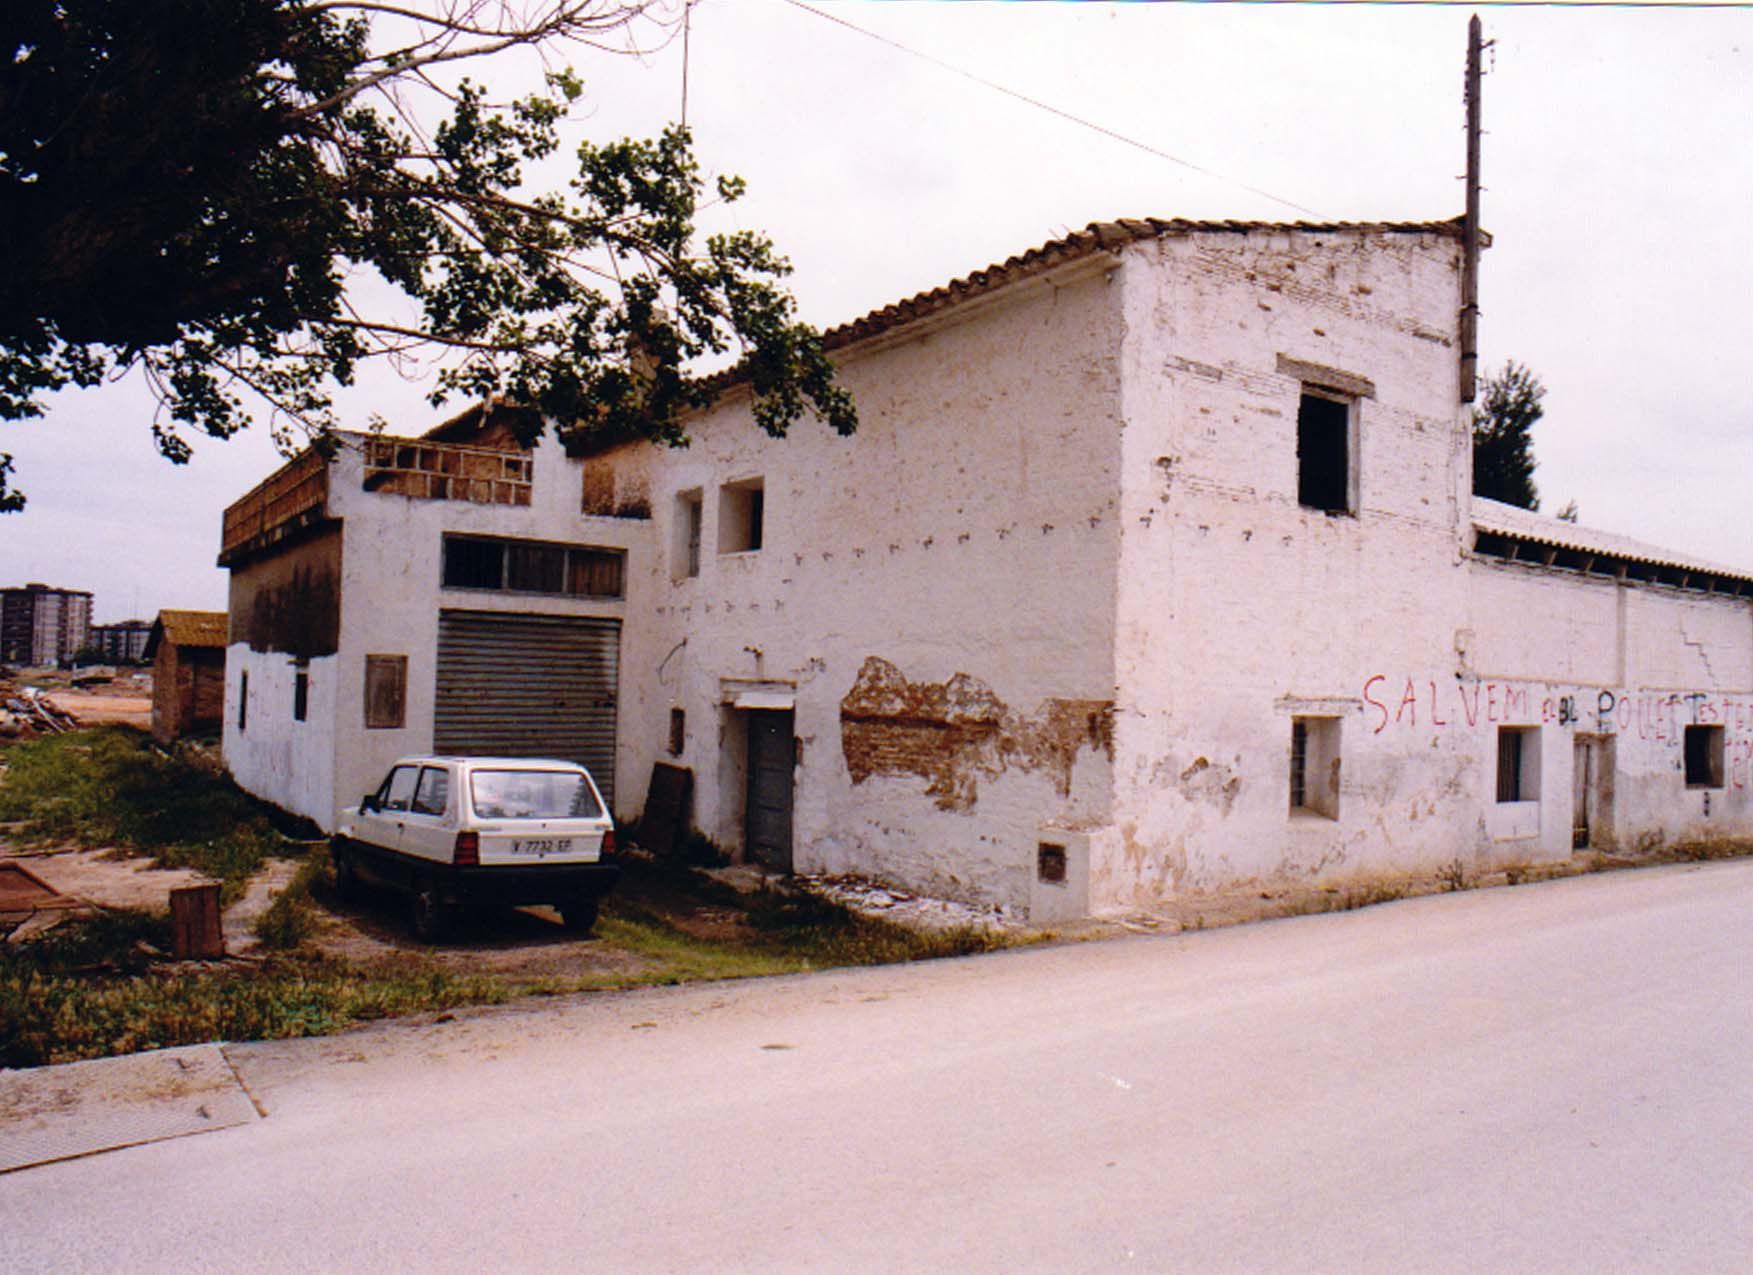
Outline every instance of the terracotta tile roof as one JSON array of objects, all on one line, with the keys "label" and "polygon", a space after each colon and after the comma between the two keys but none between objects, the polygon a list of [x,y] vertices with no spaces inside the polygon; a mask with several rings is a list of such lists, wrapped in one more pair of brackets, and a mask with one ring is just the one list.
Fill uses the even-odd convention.
[{"label": "terracotta tile roof", "polygon": [[176,610],[160,610],[155,627],[162,629],[166,641],[178,646],[211,647],[225,647],[228,637],[228,614],[223,612]]},{"label": "terracotta tile roof", "polygon": [[[879,308],[822,333],[825,349],[838,350],[955,306],[1003,286],[1100,252],[1117,250],[1134,242],[1199,233],[1226,234],[1275,233],[1332,234],[1432,234],[1459,240],[1462,234],[1462,219],[1432,222],[1280,222],[1143,218],[1097,222],[929,290]],[[716,396],[746,380],[749,373],[741,363],[705,378],[703,385]],[[430,431],[427,437],[445,437],[481,411],[477,404]],[[573,457],[586,455],[623,441],[575,438],[567,453]],[[1490,246],[1490,234],[1480,231],[1481,246]]]},{"label": "terracotta tile roof", "polygon": [[[1099,252],[1116,250],[1138,241],[1200,233],[1231,234],[1272,233],[1337,234],[1435,234],[1458,239],[1462,232],[1460,219],[1438,222],[1276,222],[1142,218],[1090,223],[1085,229],[1055,239],[943,285],[880,308],[824,332],[824,345],[832,351],[938,312],[1002,286]],[[718,378],[727,386],[740,378],[734,369]],[[1491,238],[1482,231],[1481,244],[1488,247]]]}]

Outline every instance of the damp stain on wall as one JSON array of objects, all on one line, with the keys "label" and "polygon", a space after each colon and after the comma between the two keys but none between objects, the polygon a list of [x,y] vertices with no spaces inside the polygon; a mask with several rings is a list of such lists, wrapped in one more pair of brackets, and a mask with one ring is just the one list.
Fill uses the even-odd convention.
[{"label": "damp stain on wall", "polygon": [[967,811],[976,807],[980,779],[994,779],[1008,770],[1048,772],[1063,797],[1070,794],[1073,764],[1085,747],[1113,757],[1113,704],[1111,700],[1048,698],[1030,716],[1016,712],[979,679],[962,672],[942,683],[911,682],[891,661],[869,655],[840,706],[843,751],[850,776],[856,785],[875,775],[915,775],[926,780],[926,790],[940,810]]}]

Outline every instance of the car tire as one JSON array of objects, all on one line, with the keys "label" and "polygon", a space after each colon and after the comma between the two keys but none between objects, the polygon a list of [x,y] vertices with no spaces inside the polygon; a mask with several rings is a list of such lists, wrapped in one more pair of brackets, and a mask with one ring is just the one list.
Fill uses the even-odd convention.
[{"label": "car tire", "polygon": [[411,904],[412,926],[414,936],[424,943],[439,943],[449,934],[452,920],[450,907],[446,904],[436,882],[424,881],[417,885]]},{"label": "car tire", "polygon": [[356,868],[350,853],[337,845],[331,852],[332,856],[336,894],[338,898],[345,900],[356,898],[358,894],[359,880]]},{"label": "car tire", "polygon": [[565,928],[572,933],[582,936],[590,934],[598,920],[600,900],[594,896],[574,899],[563,903],[560,908]]}]

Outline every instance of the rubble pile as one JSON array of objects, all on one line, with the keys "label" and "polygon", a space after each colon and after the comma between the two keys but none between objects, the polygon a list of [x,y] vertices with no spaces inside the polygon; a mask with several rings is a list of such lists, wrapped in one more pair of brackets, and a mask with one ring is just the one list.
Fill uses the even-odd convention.
[{"label": "rubble pile", "polygon": [[921,895],[852,875],[816,875],[800,874],[792,879],[798,887],[866,915],[889,920],[908,927],[926,929],[949,929],[970,928],[1000,931],[1019,927],[1021,919],[998,906],[976,905]]},{"label": "rubble pile", "polygon": [[0,737],[16,739],[63,733],[77,728],[80,724],[72,714],[59,708],[45,695],[34,687],[19,687],[7,682],[0,682]]}]

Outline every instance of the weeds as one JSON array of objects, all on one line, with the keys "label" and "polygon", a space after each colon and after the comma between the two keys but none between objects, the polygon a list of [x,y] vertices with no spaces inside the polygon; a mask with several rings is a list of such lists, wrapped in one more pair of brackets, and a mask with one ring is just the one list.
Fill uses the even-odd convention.
[{"label": "weeds", "polygon": [[45,965],[44,942],[0,952],[0,1066],[27,1067],[216,1040],[253,1040],[324,1034],[385,1016],[506,1000],[515,992],[502,981],[432,970],[376,973],[350,965],[310,958],[276,957],[244,972],[226,966],[194,973],[130,964],[111,977],[95,979]]},{"label": "weeds", "polygon": [[1355,910],[1405,898],[1409,888],[1404,881],[1360,881],[1341,889],[1334,889],[1290,899],[1277,914],[1283,916],[1297,916],[1341,912]]},{"label": "weeds", "polygon": [[1466,889],[1468,885],[1468,879],[1465,863],[1457,857],[1438,870],[1437,879],[1447,891],[1456,892]]},{"label": "weeds", "polygon": [[272,827],[266,808],[243,793],[228,778],[155,748],[145,734],[121,726],[71,732],[17,745],[8,750],[6,773],[0,783],[0,821],[16,821],[24,825],[12,835],[40,843],[67,842],[109,846],[150,856],[163,866],[190,868],[222,881],[226,901],[231,902],[268,855],[285,852],[287,843]]},{"label": "weeds", "polygon": [[311,888],[319,879],[326,882],[329,865],[329,855],[326,845],[316,845],[310,852],[286,886],[272,901],[255,923],[254,933],[264,947],[277,950],[294,949],[315,932],[317,921]]}]

